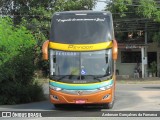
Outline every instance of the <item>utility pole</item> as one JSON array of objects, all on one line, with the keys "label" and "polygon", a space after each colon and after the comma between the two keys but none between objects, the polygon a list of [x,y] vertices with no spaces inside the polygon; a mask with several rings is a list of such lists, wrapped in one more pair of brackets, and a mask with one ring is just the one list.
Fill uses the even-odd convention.
[{"label": "utility pole", "polygon": [[147,44],[148,38],[147,25],[147,21],[145,24],[145,62],[146,62],[144,66],[145,68],[144,67],[145,71],[145,77],[148,77],[148,74],[147,71],[148,73],[147,66],[148,59],[147,54]]}]

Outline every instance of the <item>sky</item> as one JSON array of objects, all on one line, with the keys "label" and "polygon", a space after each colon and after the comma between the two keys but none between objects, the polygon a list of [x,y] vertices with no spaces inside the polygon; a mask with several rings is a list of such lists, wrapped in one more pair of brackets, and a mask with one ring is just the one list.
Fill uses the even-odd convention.
[{"label": "sky", "polygon": [[97,2],[97,3],[94,9],[92,10],[97,11],[101,11],[105,9],[106,3],[104,2]]}]

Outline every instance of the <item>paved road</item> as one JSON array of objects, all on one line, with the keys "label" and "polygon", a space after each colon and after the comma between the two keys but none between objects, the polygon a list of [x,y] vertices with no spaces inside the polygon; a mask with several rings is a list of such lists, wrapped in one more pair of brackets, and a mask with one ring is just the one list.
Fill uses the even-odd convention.
[{"label": "paved road", "polygon": [[[115,111],[160,111],[160,85],[152,84],[153,85],[145,84],[117,84],[116,91],[116,98],[115,102],[114,107],[112,110],[104,109],[100,106],[77,106],[73,105],[68,107],[64,107],[63,109],[55,109],[55,108],[48,100],[40,102],[26,104],[18,105],[4,105],[0,106],[0,111],[52,111],[52,114],[54,114],[54,116],[70,116],[68,117],[77,116],[88,116],[92,117],[94,115],[100,116],[100,113],[98,112]],[[48,86],[46,83],[44,86],[44,90],[45,94],[48,94]],[[95,117],[93,120],[97,120]]]}]

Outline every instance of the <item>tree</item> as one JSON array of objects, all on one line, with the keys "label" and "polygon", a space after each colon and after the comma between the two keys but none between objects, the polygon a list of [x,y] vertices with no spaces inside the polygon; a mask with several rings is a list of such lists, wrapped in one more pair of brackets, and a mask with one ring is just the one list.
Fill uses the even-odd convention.
[{"label": "tree", "polygon": [[[36,39],[37,41],[36,49],[37,67],[38,69],[42,69],[47,70],[47,63],[42,62],[41,55],[41,48],[42,44],[45,40],[49,39],[49,35],[50,25],[51,18],[54,12],[60,11],[79,10],[91,10],[94,6],[97,0],[1,0],[0,5],[1,10],[3,15],[7,15],[12,16],[12,17],[14,20],[14,24],[17,24],[15,25],[22,23],[28,29],[32,31],[32,33]],[[44,72],[47,73],[47,72],[48,71]]]},{"label": "tree", "polygon": [[1,92],[0,99],[0,104],[12,104],[29,102],[39,100],[43,98],[43,92],[42,88],[38,85],[33,83],[33,78],[35,66],[34,68],[34,55],[35,39],[34,37],[24,26],[20,25],[16,27],[14,27],[12,20],[12,19],[4,17],[5,18],[0,18],[0,43],[1,41],[0,48],[0,94]]},{"label": "tree", "polygon": [[153,19],[155,21],[156,21],[160,22],[160,12],[159,8],[160,6],[158,2],[155,1],[157,0],[112,0],[107,4],[106,9],[112,11],[114,13],[118,12],[119,14],[120,12],[120,17],[122,17],[126,16],[126,13],[131,12],[135,12],[135,15],[141,16],[142,18],[142,16],[146,18]]},{"label": "tree", "polygon": [[48,37],[48,32],[51,18],[54,12],[59,11],[79,10],[91,10],[94,6],[97,0],[1,0],[0,5],[1,10],[1,14],[5,15],[9,15],[13,17],[14,21],[15,24],[19,24],[21,22],[22,18],[26,20],[26,22],[27,28],[28,28],[34,32],[32,33],[37,33],[39,34],[43,33],[44,36],[37,36],[37,34],[35,35],[38,37],[42,37],[43,40],[45,36],[47,39]]},{"label": "tree", "polygon": [[55,9],[54,7],[55,11],[62,11],[77,10],[92,10],[92,9],[94,6],[97,0],[56,0],[55,3]]},{"label": "tree", "polygon": [[160,7],[159,3],[155,3],[157,2],[154,0],[140,0],[139,3],[140,4],[137,9],[137,13],[144,16],[145,17],[150,19],[151,18],[156,21],[160,22],[160,11],[158,7]]},{"label": "tree", "polygon": [[[154,24],[158,24],[159,21],[160,23],[160,16],[159,3],[154,0],[112,0],[107,4],[106,9],[107,10],[111,11],[113,14],[114,23],[116,24],[116,29],[123,28],[123,31],[120,33],[117,34],[118,37],[122,37],[119,39],[123,39],[125,37],[126,40],[128,36],[128,34],[122,32],[130,32],[134,34],[136,33],[138,38],[139,35],[136,30],[140,30],[138,31],[139,33],[146,29],[143,27],[148,24],[150,24],[147,26],[153,26],[152,29],[157,27],[152,25]],[[156,36],[149,33],[151,31],[153,31],[148,28],[148,30],[151,30],[147,33],[153,36],[151,37]],[[157,34],[156,32],[158,29],[158,27],[155,31],[154,29],[154,33]],[[141,36],[139,37],[144,37],[144,34]],[[125,20],[130,22],[124,22]],[[137,23],[140,26],[136,26]],[[115,21],[119,21],[120,22],[115,22]],[[140,22],[137,21],[139,20]],[[131,31],[130,29],[131,27]]]}]

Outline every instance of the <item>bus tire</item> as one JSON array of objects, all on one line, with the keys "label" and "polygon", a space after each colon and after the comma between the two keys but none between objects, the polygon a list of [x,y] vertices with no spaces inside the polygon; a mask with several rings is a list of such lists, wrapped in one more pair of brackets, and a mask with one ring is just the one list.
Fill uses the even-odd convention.
[{"label": "bus tire", "polygon": [[103,105],[105,109],[112,109],[114,104],[114,101],[113,101],[109,103],[107,103]]},{"label": "bus tire", "polygon": [[55,108],[62,108],[63,106],[63,104],[53,104]]},{"label": "bus tire", "polygon": [[112,100],[112,102],[106,103],[104,104],[104,108],[108,109],[112,109],[114,104],[115,96],[115,95],[114,93]]}]

